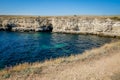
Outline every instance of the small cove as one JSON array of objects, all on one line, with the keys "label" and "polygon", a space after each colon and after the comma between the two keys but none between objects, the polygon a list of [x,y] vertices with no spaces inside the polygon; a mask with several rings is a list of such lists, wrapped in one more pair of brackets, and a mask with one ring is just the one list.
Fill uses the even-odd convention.
[{"label": "small cove", "polygon": [[34,32],[29,33],[25,32],[24,33],[16,32],[11,32],[1,31],[0,34],[0,68],[5,68],[7,66],[12,66],[17,64],[26,62],[30,63],[38,61],[43,61],[47,59],[62,57],[66,57],[72,55],[80,54],[86,50],[91,49],[95,47],[99,47],[104,44],[109,42],[114,39],[113,38],[101,37],[96,36],[92,35],[84,35],[72,34],[52,33],[42,32],[38,32],[34,33]]}]

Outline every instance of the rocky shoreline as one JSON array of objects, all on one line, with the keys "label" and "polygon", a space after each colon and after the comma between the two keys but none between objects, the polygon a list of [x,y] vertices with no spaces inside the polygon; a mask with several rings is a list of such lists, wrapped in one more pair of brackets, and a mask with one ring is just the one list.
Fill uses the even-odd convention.
[{"label": "rocky shoreline", "polygon": [[49,16],[45,17],[35,16],[0,16],[0,31],[3,30],[7,31],[11,31],[28,32],[32,32],[30,31],[39,32],[55,32],[64,33],[81,34],[92,34],[102,36],[119,37],[120,37],[120,17],[118,16],[119,17],[109,16]]}]

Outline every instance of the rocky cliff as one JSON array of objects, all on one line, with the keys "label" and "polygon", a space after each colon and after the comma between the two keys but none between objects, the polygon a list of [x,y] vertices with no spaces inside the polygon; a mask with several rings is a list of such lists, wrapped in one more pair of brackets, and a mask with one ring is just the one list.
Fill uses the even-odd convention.
[{"label": "rocky cliff", "polygon": [[103,16],[105,17],[95,16],[64,16],[54,17],[56,16],[48,17],[41,17],[37,16],[39,17],[27,16],[0,16],[0,30],[17,31],[25,32],[26,31],[37,31],[35,32],[42,31],[55,32],[72,33],[94,34],[102,35],[107,36],[111,36],[115,37],[116,36],[120,36],[120,17],[107,17]]}]

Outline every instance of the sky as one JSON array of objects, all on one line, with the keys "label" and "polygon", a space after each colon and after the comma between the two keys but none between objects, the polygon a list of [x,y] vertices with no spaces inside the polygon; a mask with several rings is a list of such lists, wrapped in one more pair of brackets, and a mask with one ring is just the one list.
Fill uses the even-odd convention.
[{"label": "sky", "polygon": [[120,0],[0,0],[0,15],[40,15],[45,16],[62,15],[120,15]]}]

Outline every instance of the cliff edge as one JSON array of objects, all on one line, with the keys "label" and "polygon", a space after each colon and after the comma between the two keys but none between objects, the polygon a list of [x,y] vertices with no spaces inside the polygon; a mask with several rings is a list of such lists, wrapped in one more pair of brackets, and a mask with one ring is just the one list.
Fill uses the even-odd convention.
[{"label": "cliff edge", "polygon": [[87,34],[94,34],[101,35],[105,36],[120,37],[120,17],[108,16],[104,17],[106,16],[50,16],[52,17],[48,16],[46,17],[34,16],[0,16],[0,30],[16,31],[25,32],[33,31],[37,32],[41,31],[46,32],[54,32],[71,33],[76,33],[80,34],[78,33]]}]

